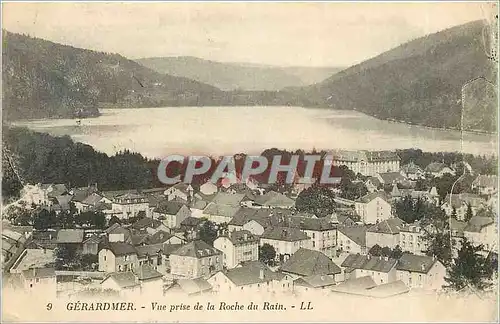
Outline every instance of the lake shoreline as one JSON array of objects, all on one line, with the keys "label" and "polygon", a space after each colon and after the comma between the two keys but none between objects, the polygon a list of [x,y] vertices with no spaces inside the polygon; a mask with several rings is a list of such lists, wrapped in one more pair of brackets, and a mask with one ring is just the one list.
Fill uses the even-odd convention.
[{"label": "lake shoreline", "polygon": [[[393,123],[402,124],[406,125],[419,127],[432,130],[456,131],[460,132],[460,128],[448,127],[437,127],[421,124],[398,120],[391,118],[380,118],[361,111],[355,110],[339,109],[335,109],[327,107],[310,107],[294,106],[270,105],[266,106],[254,105],[247,105],[245,106],[233,106],[234,108],[253,107],[288,107],[292,108],[315,109],[337,111],[344,111],[360,113],[374,118],[381,121],[385,121]],[[164,107],[140,107],[142,108],[134,107],[103,107],[98,108],[100,109],[113,110],[130,109],[145,109],[166,108]],[[487,135],[498,135],[498,131],[496,132],[491,132],[480,130],[463,130],[464,133]],[[170,108],[192,108],[215,107],[230,107],[232,106],[208,105],[204,105],[202,106],[179,106],[167,107]]]},{"label": "lake shoreline", "polygon": [[194,107],[172,107],[109,109],[102,109],[100,118],[72,119],[56,119],[20,120],[8,123],[13,126],[26,127],[39,132],[46,132],[56,136],[68,135],[80,142],[89,144],[103,152],[112,153],[120,149],[129,149],[151,157],[164,156],[173,152],[224,155],[240,151],[259,152],[267,148],[277,147],[288,150],[305,149],[323,149],[368,150],[375,151],[414,148],[430,152],[462,152],[477,155],[498,155],[497,135],[465,131],[461,133],[456,130],[439,129],[379,119],[358,111],[321,109],[286,106],[216,106],[212,107],[198,106]]}]

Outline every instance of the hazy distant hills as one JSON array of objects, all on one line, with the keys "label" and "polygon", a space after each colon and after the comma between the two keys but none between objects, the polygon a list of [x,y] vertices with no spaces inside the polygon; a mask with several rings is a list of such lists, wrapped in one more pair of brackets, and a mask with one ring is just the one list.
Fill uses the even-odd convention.
[{"label": "hazy distant hills", "polygon": [[218,62],[187,56],[179,57],[164,57],[146,58],[135,60],[141,64],[158,72],[191,79],[218,87],[223,90],[267,90],[269,91],[280,90],[286,87],[300,87],[320,82],[342,69],[335,67],[279,67],[263,65],[242,63],[226,63]]},{"label": "hazy distant hills", "polygon": [[99,106],[138,107],[198,105],[211,102],[222,94],[220,90],[212,86],[188,79],[158,73],[120,55],[81,49],[23,35],[3,31],[2,67],[3,87],[3,118],[9,120],[25,118],[71,117],[78,113],[84,116],[97,116]]},{"label": "hazy distant hills", "polygon": [[[416,39],[336,74],[322,82],[302,89],[296,89],[292,91],[301,91],[306,105],[340,109],[357,110],[382,119],[389,119],[436,127],[459,128],[461,121],[462,101],[462,86],[470,80],[480,77],[483,81],[487,80],[496,83],[496,64],[486,57],[490,50],[489,37],[489,27],[482,21],[475,21],[420,38]],[[496,130],[496,114],[497,106],[496,91],[491,90],[492,85],[487,82],[475,82],[464,94],[464,105],[466,109],[464,116],[464,127],[468,129],[492,131]]]}]

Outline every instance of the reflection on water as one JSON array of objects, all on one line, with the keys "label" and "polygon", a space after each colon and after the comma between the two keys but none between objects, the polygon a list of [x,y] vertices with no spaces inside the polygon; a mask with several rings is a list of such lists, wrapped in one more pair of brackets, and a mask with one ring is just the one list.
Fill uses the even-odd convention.
[{"label": "reflection on water", "polygon": [[[419,148],[425,151],[461,151],[459,131],[439,130],[380,120],[357,112],[320,109],[306,109],[298,107],[177,107],[173,108],[114,109],[102,110],[102,117],[81,120],[81,126],[77,126],[76,121],[71,119],[22,121],[15,124],[57,135],[69,135],[75,140],[89,144],[106,153],[113,153],[126,148],[139,152],[150,157],[160,157],[171,153],[186,154],[233,154],[239,152],[256,154],[267,148],[275,147],[289,149],[332,149],[337,148],[350,149],[385,150],[401,148]],[[493,135],[465,133],[462,148],[464,152],[485,155],[497,154],[497,137]]]}]

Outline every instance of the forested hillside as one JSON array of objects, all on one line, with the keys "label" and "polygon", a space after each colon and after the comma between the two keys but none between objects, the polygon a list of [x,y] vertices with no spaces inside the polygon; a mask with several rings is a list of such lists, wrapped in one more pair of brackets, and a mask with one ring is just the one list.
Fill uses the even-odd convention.
[{"label": "forested hillside", "polygon": [[[389,119],[435,127],[459,128],[461,123],[462,99],[462,88],[468,81],[480,77],[493,83],[496,83],[496,64],[487,57],[490,50],[489,39],[489,27],[482,21],[475,21],[414,40],[357,65],[340,72],[323,82],[303,89],[303,97],[307,100],[306,105],[338,109],[357,110],[382,119]],[[492,131],[496,130],[496,123],[492,117],[496,115],[496,93],[482,89],[476,92],[477,96],[466,96],[464,105],[469,105],[473,102],[482,102],[481,109],[471,111],[480,113],[466,114],[464,122],[465,128]],[[467,119],[473,117],[483,119],[471,122]]]},{"label": "forested hillside", "polygon": [[24,118],[70,117],[80,114],[86,116],[97,116],[99,106],[126,107],[146,107],[166,105],[198,105],[214,101],[216,97],[221,95],[221,91],[214,87],[184,78],[170,76],[158,73],[120,55],[81,49],[23,35],[3,31],[2,65],[3,69],[3,118],[10,120]]}]

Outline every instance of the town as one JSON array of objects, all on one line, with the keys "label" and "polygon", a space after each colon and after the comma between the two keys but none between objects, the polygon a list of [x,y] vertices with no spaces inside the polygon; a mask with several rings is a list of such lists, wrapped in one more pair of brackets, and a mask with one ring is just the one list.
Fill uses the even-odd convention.
[{"label": "town", "polygon": [[[300,181],[287,185],[269,185],[252,178],[242,182],[236,173],[230,181],[215,184],[208,181],[198,186],[180,182],[166,187],[101,192],[98,183],[73,188],[63,183],[24,183],[20,199],[5,207],[2,234],[2,257],[4,285],[34,294],[73,297],[100,295],[113,296],[129,296],[145,293],[163,296],[171,294],[194,295],[239,292],[300,295],[312,290],[331,294],[347,294],[380,298],[421,291],[440,291],[487,290],[497,282],[498,226],[498,176],[491,174],[481,174],[466,162],[446,164],[442,161],[433,161],[427,165],[419,165],[411,161],[403,165],[397,152],[334,151],[332,164],[343,170],[340,183],[327,186]],[[460,262],[472,262],[473,271],[463,271]]]}]

